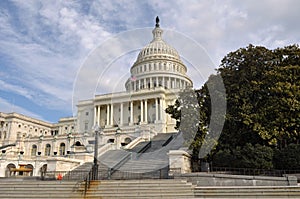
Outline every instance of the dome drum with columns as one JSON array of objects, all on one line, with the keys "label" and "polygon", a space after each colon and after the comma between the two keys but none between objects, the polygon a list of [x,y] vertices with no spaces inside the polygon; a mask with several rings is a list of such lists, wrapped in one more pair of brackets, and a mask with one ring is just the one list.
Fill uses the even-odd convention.
[{"label": "dome drum with columns", "polygon": [[163,30],[159,26],[158,21],[154,30],[152,31],[153,35],[153,40],[146,46],[142,49],[138,56],[136,61],[133,65],[130,70],[131,76],[127,81],[125,85],[127,91],[137,91],[141,89],[148,89],[158,87],[162,87],[168,89],[182,89],[193,86],[193,84],[189,77],[186,76],[187,69],[181,60],[178,52],[164,41],[163,42],[162,36]]}]

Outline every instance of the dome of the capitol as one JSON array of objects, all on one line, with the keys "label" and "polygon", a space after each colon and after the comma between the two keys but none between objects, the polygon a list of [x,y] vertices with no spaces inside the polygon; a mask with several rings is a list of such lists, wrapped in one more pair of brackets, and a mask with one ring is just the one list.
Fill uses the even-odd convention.
[{"label": "dome of the capitol", "polygon": [[167,58],[176,61],[181,62],[180,57],[176,49],[171,46],[164,41],[161,36],[163,32],[163,30],[158,27],[157,27],[152,31],[153,35],[153,40],[141,50],[139,54],[135,63],[136,64],[150,60],[154,58]]},{"label": "dome of the capitol", "polygon": [[163,87],[167,89],[183,89],[187,87],[192,87],[193,84],[189,77],[186,75],[187,69],[186,67],[180,58],[180,56],[176,49],[171,46],[165,42],[162,38],[163,31],[160,27],[159,23],[159,19],[157,16],[155,27],[152,32],[153,36],[153,40],[141,50],[137,57],[137,58],[130,70],[131,76],[127,81],[125,85],[127,91],[137,91],[143,89],[148,89],[158,87]]}]

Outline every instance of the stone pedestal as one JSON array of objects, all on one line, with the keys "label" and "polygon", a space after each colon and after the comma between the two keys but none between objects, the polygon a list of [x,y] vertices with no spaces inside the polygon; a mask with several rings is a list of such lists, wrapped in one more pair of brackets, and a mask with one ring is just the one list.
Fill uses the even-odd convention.
[{"label": "stone pedestal", "polygon": [[169,158],[169,175],[171,175],[171,176],[176,173],[190,173],[191,171],[191,155],[186,152],[187,151],[181,150],[170,150],[168,154]]}]

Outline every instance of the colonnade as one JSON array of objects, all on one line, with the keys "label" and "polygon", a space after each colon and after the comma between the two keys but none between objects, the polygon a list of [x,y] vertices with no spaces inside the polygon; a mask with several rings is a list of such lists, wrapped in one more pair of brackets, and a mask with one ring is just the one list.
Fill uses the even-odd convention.
[{"label": "colonnade", "polygon": [[132,80],[127,86],[127,90],[138,90],[146,88],[153,88],[162,86],[163,87],[168,89],[181,88],[185,88],[189,86],[191,86],[188,82],[182,79],[173,77],[161,77],[155,76],[157,77],[144,78],[136,80]]},{"label": "colonnade", "polygon": [[[165,112],[164,114],[165,106],[165,100],[162,98],[154,98],[150,99],[144,99],[124,102],[118,103],[114,103],[95,105],[94,108],[94,126],[96,123],[107,127],[115,125],[132,125],[138,122],[141,124],[145,124],[153,122],[165,121]],[[155,105],[155,118],[149,117],[149,110],[154,108]],[[124,107],[128,108],[128,113],[125,114]],[[134,120],[139,115],[138,121]],[[124,120],[126,116],[128,117],[128,120]],[[119,114],[116,113],[118,108]],[[119,116],[118,119],[114,117]],[[105,120],[105,123],[102,121]]]}]

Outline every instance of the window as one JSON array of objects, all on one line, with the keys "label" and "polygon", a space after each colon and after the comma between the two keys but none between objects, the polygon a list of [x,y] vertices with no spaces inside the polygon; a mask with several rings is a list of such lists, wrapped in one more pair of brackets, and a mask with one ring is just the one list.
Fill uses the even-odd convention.
[{"label": "window", "polygon": [[89,112],[84,113],[86,114],[87,117],[89,114]]},{"label": "window", "polygon": [[65,155],[65,143],[61,143],[59,149],[59,155],[61,156]]},{"label": "window", "polygon": [[32,145],[31,152],[31,156],[36,156],[37,152],[37,146],[36,145]]},{"label": "window", "polygon": [[51,149],[51,145],[50,144],[46,144],[45,151],[45,156],[50,156]]},{"label": "window", "polygon": [[65,130],[68,130],[68,127],[66,125]]},{"label": "window", "polygon": [[87,131],[88,129],[88,125],[87,121],[84,125],[84,130]]}]

